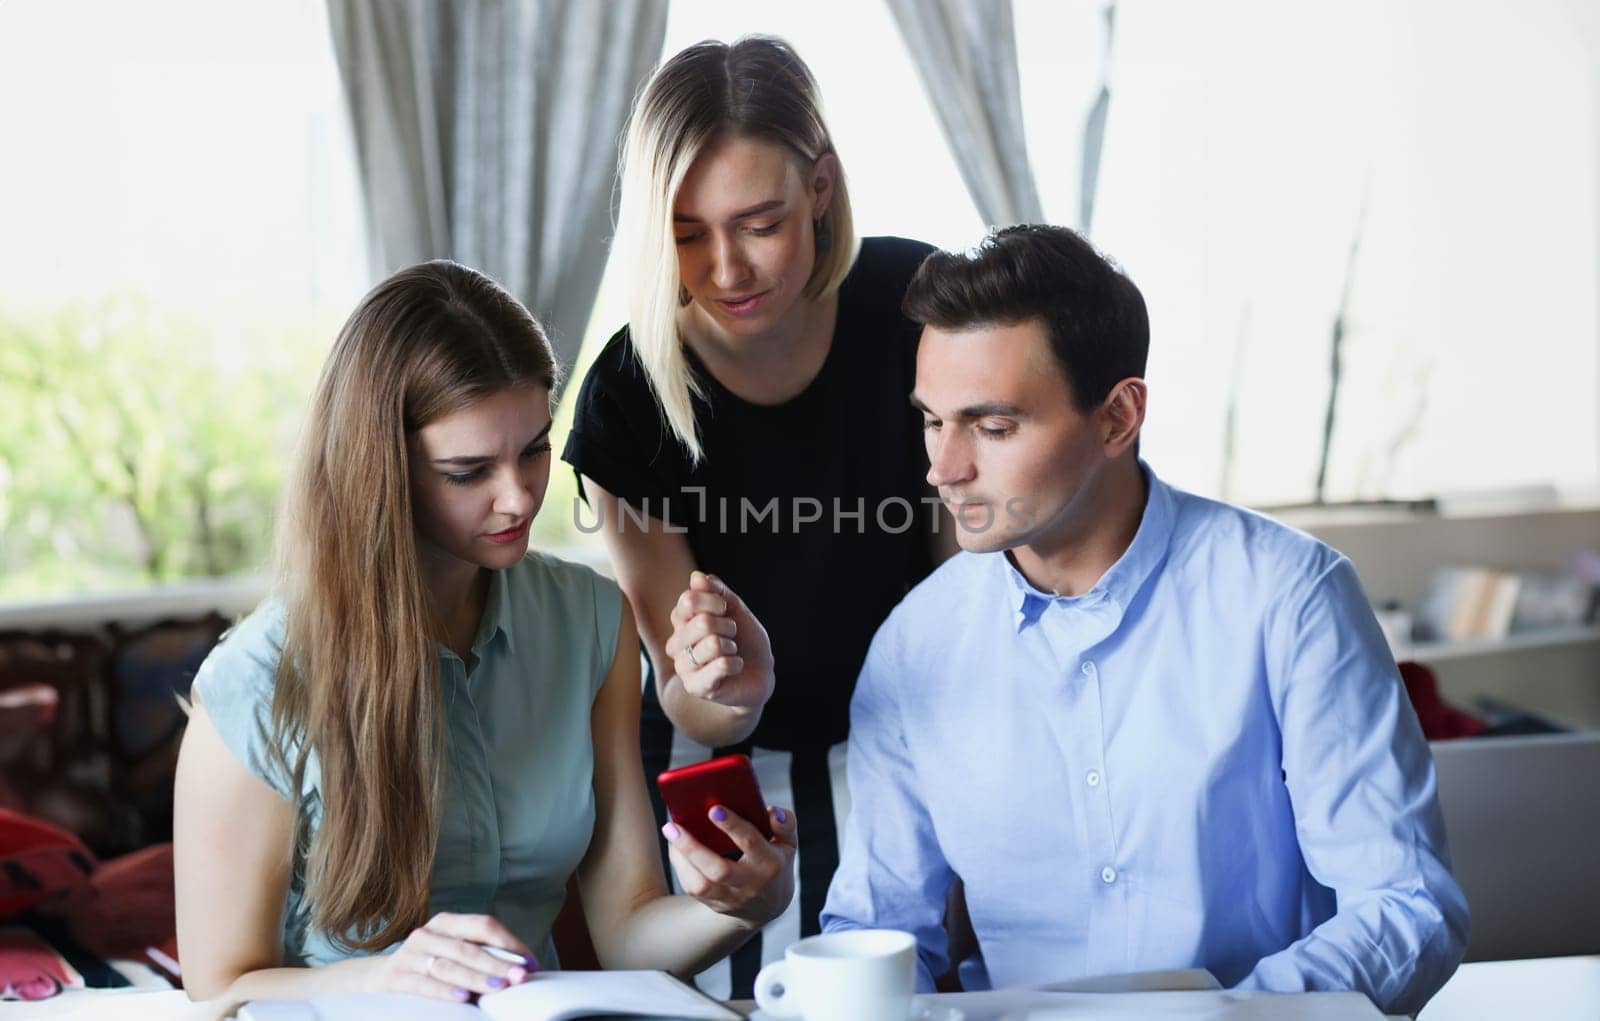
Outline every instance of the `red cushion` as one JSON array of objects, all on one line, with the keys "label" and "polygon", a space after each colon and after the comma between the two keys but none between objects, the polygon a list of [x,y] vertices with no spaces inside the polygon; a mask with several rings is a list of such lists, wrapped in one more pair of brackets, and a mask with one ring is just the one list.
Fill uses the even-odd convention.
[{"label": "red cushion", "polygon": [[67,921],[75,941],[103,959],[143,959],[146,949],[155,946],[176,959],[173,856],[171,843],[163,843],[105,862],[96,870],[87,888],[71,895],[66,908]]},{"label": "red cushion", "polygon": [[1437,678],[1431,669],[1418,662],[1406,661],[1398,664],[1400,674],[1426,740],[1432,741],[1474,736],[1489,729],[1486,722],[1445,702],[1439,694]]},{"label": "red cushion", "polygon": [[552,938],[562,970],[600,970],[600,965],[587,926],[576,876],[569,877],[565,902],[552,926]]},{"label": "red cushion", "polygon": [[0,807],[0,920],[18,915],[49,899],[62,897],[71,892],[86,887],[96,864],[93,856],[73,834],[52,824]]}]

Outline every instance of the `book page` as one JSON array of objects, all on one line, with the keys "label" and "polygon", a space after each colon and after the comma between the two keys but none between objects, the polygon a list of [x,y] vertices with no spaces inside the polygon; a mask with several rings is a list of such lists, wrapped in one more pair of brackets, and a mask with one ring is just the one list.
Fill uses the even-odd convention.
[{"label": "book page", "polygon": [[600,1014],[694,1019],[708,1021],[742,1021],[741,1016],[667,974],[659,971],[553,971],[537,973],[515,987],[482,997],[479,1008],[494,1021],[562,1021]]},{"label": "book page", "polygon": [[262,999],[246,1004],[238,1013],[238,1021],[370,1021],[376,1017],[387,1021],[482,1021],[482,1013],[475,1007],[410,995],[365,993],[331,995],[305,999]]}]

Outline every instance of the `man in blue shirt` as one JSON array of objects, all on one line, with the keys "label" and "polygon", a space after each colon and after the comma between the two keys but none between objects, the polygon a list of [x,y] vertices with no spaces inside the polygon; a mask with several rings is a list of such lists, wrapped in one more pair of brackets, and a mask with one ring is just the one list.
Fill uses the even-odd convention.
[{"label": "man in blue shirt", "polygon": [[1465,949],[1468,909],[1450,872],[1431,756],[1350,561],[1315,539],[1245,510],[1169,488],[1136,455],[1146,406],[1147,318],[1139,290],[1072,231],[1024,225],[995,232],[973,254],[935,253],[922,265],[905,298],[907,315],[924,324],[913,401],[924,413],[931,482],[956,518],[962,551],[912,591],[877,631],[853,697],[847,771],[853,803],[840,864],[822,916],[825,930],[890,926],[918,936],[920,989],[949,966],[942,918],[950,884],[960,876],[982,959],[963,978],[1005,987],[1154,969],[1206,967],[1228,987],[1279,991],[1360,990],[1386,1011],[1417,1011],[1453,972]]}]

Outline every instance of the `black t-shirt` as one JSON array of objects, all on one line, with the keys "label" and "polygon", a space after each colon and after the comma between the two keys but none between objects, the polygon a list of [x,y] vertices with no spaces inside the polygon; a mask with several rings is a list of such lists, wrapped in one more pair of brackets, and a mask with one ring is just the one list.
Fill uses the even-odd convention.
[{"label": "black t-shirt", "polygon": [[[898,309],[913,271],[932,248],[919,242],[886,237],[864,239],[854,266],[841,286],[833,343],[817,375],[801,393],[780,406],[753,405],[730,392],[685,348],[690,367],[703,384],[707,398],[694,403],[704,457],[696,468],[665,424],[625,328],[612,337],[583,381],[563,459],[624,501],[675,528],[683,528],[698,568],[722,576],[766,626],[774,651],[776,688],[752,740],[761,747],[789,749],[838,743],[848,735],[848,704],[870,640],[890,609],[932,569],[932,514],[920,415],[909,403],[919,328]],[[604,527],[639,527],[628,519]]]}]

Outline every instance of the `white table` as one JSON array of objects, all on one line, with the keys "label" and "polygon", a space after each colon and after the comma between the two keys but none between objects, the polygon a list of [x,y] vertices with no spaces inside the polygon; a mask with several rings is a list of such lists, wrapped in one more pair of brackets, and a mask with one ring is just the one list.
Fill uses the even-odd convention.
[{"label": "white table", "polygon": [[[1508,1018],[1538,1018],[1542,1021],[1594,1021],[1600,1017],[1600,956],[1501,962],[1486,962],[1464,965],[1422,1012],[1418,1021],[1503,1021]],[[217,1006],[191,1004],[182,991],[86,990],[38,1003],[5,1003],[0,1010],[6,1021],[45,1018],[72,1021],[217,1021],[226,1013]],[[967,1014],[967,1021],[986,1021],[1002,1015],[995,1008],[1007,1009],[1000,1002],[982,1003],[985,994],[957,993],[945,997]],[[1078,1000],[1085,1009],[1091,1005],[1091,998]]]},{"label": "white table", "polygon": [[1536,1018],[1540,1021],[1593,1021],[1600,1018],[1600,955],[1529,960],[1482,962],[1462,965],[1419,1015],[1419,1021],[1500,1021],[1513,1018]]}]

